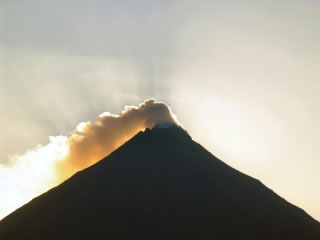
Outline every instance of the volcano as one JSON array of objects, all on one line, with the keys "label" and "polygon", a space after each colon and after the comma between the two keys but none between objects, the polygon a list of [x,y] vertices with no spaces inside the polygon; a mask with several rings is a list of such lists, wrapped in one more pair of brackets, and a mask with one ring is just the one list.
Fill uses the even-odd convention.
[{"label": "volcano", "polygon": [[126,239],[135,238],[184,239],[195,235],[197,239],[247,239],[264,240],[287,239],[320,240],[320,224],[301,209],[291,204],[268,188],[259,181],[236,170],[221,161],[193,140],[185,130],[176,126],[156,127],[139,133],[111,154],[94,165],[77,173],[63,183],[34,199],[5,218],[0,223],[0,239],[103,239],[117,239],[121,236],[126,236]]}]

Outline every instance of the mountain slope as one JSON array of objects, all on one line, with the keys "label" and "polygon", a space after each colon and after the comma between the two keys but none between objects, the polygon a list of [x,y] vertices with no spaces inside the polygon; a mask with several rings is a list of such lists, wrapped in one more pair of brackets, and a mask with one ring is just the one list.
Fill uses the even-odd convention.
[{"label": "mountain slope", "polygon": [[234,239],[320,239],[320,224],[309,216],[302,210],[284,200],[257,180],[239,172],[219,160],[190,138],[188,134],[178,127],[158,128],[141,132],[113,153],[96,164],[78,173],[57,187],[38,197],[8,216],[0,222],[0,239],[93,239],[116,238],[121,233],[140,237],[147,232],[168,234],[164,239],[176,239],[184,233],[197,233],[201,238]]}]

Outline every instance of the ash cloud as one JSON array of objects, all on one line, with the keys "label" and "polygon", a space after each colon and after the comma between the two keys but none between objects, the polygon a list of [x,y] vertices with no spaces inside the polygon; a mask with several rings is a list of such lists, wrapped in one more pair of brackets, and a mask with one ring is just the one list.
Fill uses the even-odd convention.
[{"label": "ash cloud", "polygon": [[37,196],[57,185],[71,176],[78,171],[88,167],[100,160],[122,145],[140,131],[147,128],[151,128],[160,123],[164,123],[180,125],[175,116],[166,104],[158,102],[154,99],[150,99],[137,106],[126,106],[124,111],[117,115],[106,112],[99,115],[94,123],[88,122],[79,123],[75,131],[68,136],[64,136],[50,137],[50,143],[44,146],[38,146],[31,150],[26,151],[23,155],[17,155],[10,158],[10,164],[6,165],[0,165],[0,219]]},{"label": "ash cloud", "polygon": [[124,111],[117,115],[112,114],[107,112],[100,114],[97,118],[95,123],[87,122],[83,122],[79,124],[76,131],[68,138],[69,151],[65,159],[57,163],[57,168],[56,168],[59,179],[63,180],[69,177],[74,173],[87,167],[95,163],[109,154],[131,138],[140,131],[145,129],[154,127],[156,124],[165,122],[179,125],[179,124],[175,116],[166,104],[158,102],[154,99],[149,99],[137,107],[133,106],[126,106]]}]

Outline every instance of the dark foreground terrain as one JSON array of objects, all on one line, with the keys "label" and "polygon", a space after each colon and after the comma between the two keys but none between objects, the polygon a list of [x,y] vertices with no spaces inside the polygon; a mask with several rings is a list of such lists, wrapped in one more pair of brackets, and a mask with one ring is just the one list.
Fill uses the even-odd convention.
[{"label": "dark foreground terrain", "polygon": [[215,239],[219,240],[230,239],[307,240],[320,240],[320,224],[301,209],[284,200],[257,180],[239,172],[225,164],[192,140],[188,134],[178,127],[156,128],[140,133],[110,155],[96,164],[78,173],[57,187],[41,195],[0,221],[0,240],[16,239],[20,240],[53,239],[118,239],[124,237],[128,239],[183,239],[187,238],[200,239]]}]

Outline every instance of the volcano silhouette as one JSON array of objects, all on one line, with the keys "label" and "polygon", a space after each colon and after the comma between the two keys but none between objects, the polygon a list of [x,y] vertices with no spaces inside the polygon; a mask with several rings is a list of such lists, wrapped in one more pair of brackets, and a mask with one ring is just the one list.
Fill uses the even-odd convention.
[{"label": "volcano silhouette", "polygon": [[184,239],[195,235],[199,239],[247,239],[316,240],[320,240],[320,224],[301,209],[291,204],[266,187],[261,182],[234,169],[222,162],[197,143],[181,127],[171,126],[166,128],[158,127],[141,132],[107,157],[90,167],[77,173],[65,182],[34,199],[2,220],[0,224],[0,239],[33,239],[117,239],[121,236],[138,239],[154,239],[156,235],[161,239]]}]

